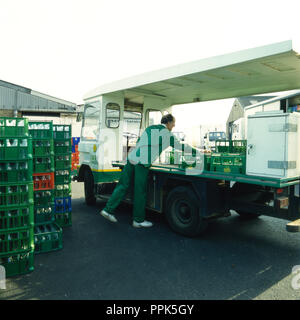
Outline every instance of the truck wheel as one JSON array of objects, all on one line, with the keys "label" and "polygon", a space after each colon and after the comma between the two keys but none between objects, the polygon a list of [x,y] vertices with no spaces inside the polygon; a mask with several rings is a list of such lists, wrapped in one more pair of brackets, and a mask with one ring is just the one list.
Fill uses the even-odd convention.
[{"label": "truck wheel", "polygon": [[172,230],[176,232],[190,237],[194,237],[204,232],[208,224],[206,220],[201,217],[197,199],[192,189],[188,187],[177,187],[169,193],[166,202],[166,217],[169,225]]},{"label": "truck wheel", "polygon": [[90,206],[95,205],[96,201],[96,199],[94,193],[94,180],[92,172],[89,170],[85,170],[84,175],[84,183],[85,201],[88,206]]},{"label": "truck wheel", "polygon": [[[241,183],[236,182],[233,186],[232,189],[232,195],[236,197],[248,197],[246,198],[252,201],[255,201],[259,199],[260,195],[255,186],[256,185],[249,185]],[[262,214],[248,212],[240,210],[235,210],[239,215],[241,219],[246,220],[254,219],[259,217]]]}]

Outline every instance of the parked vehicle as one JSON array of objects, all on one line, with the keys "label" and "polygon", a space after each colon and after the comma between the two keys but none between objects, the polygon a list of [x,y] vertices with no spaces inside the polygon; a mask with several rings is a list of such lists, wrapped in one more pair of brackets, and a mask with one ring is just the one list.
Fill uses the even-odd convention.
[{"label": "parked vehicle", "polygon": [[[125,159],[123,155],[123,122],[124,112],[129,111],[141,114],[139,127],[141,133],[149,124],[158,123],[163,113],[172,112],[172,105],[237,97],[300,88],[300,63],[299,54],[293,50],[292,41],[278,43],[168,68],[99,87],[85,95],[85,108],[79,147],[80,155],[80,167],[77,180],[84,182],[85,200],[87,205],[94,205],[97,198],[108,199],[119,178]],[[284,159],[278,153],[276,148],[290,148],[291,142],[295,150],[300,145],[298,117],[285,114],[288,110],[282,110],[281,114],[267,114],[253,117],[245,129],[248,134],[247,140],[226,140],[224,145],[218,142],[217,137],[225,138],[224,132],[210,132],[207,138],[213,137],[218,152],[204,155],[204,170],[196,174],[190,166],[154,163],[150,169],[149,178],[147,207],[157,212],[165,213],[170,229],[187,236],[196,236],[204,231],[211,220],[230,215],[230,210],[234,210],[243,218],[247,219],[265,215],[284,219],[290,221],[287,225],[287,231],[299,231],[299,193],[300,173],[299,169],[300,157],[298,150],[289,154],[290,158]],[[125,201],[132,202],[132,196],[129,192]],[[266,135],[267,139],[260,139],[260,135]]]},{"label": "parked vehicle", "polygon": [[208,132],[204,137],[204,148],[208,150],[214,150],[215,146],[215,142],[218,140],[225,140],[226,138],[226,133],[222,131],[210,131],[212,132]]}]

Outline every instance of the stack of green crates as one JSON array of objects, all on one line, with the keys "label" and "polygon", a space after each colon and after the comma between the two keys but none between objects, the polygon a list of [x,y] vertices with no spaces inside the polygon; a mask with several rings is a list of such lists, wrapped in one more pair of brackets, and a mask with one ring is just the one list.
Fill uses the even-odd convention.
[{"label": "stack of green crates", "polygon": [[33,199],[32,165],[32,141],[28,133],[28,120],[23,118],[5,118],[1,117],[0,120],[0,265],[4,266],[7,277],[28,273],[34,270],[34,241],[33,230],[34,226]]},{"label": "stack of green crates", "polygon": [[209,155],[205,155],[205,166],[206,170],[218,172],[228,173],[235,174],[245,174],[246,170],[246,152],[247,140],[216,140],[216,152]]},{"label": "stack of green crates", "polygon": [[62,227],[72,226],[71,192],[71,171],[72,149],[72,138],[71,125],[60,124],[62,125],[53,125],[54,143],[54,151],[55,179],[55,220],[58,225]]},{"label": "stack of green crates", "polygon": [[34,180],[34,216],[35,224],[34,231],[35,253],[42,253],[57,250],[62,248],[62,231],[60,227],[55,224],[55,219],[54,212],[55,208],[54,197],[54,150],[53,129],[53,125],[52,121],[29,121],[29,132],[32,138],[33,150],[33,169],[34,179],[44,179],[45,177],[49,178],[48,184],[36,183]]}]

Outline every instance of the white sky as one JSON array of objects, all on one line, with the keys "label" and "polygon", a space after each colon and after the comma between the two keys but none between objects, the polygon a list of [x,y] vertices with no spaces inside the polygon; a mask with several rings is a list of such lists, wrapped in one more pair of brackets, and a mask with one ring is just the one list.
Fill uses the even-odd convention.
[{"label": "white sky", "polygon": [[[134,75],[182,63],[290,39],[297,43],[300,37],[300,25],[299,20],[300,0],[250,0],[184,0],[80,0],[0,0],[0,36],[1,42],[0,61],[1,79],[31,88],[38,91],[77,103],[82,103],[82,98],[85,93],[100,85]],[[215,102],[212,109],[190,106],[179,113],[181,122],[187,115],[197,113],[192,118],[193,124],[198,118],[206,122],[210,119],[226,121],[233,100],[225,102]]]}]

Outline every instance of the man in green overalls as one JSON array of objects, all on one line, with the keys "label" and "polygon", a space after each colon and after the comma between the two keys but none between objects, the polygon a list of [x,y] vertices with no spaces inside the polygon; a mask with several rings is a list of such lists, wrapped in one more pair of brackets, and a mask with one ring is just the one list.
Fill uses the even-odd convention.
[{"label": "man in green overalls", "polygon": [[[175,119],[170,113],[161,118],[161,124],[147,127],[137,142],[136,147],[129,153],[127,162],[122,171],[120,179],[105,207],[100,213],[105,218],[112,222],[118,222],[114,215],[115,210],[124,198],[134,179],[134,191],[133,214],[133,227],[150,227],[154,224],[145,220],[145,210],[147,195],[147,186],[149,169],[151,165],[159,156],[163,150],[170,146],[178,150],[182,150],[184,145],[182,145],[179,141],[171,132],[175,125]],[[189,146],[195,154],[197,150]]]}]

